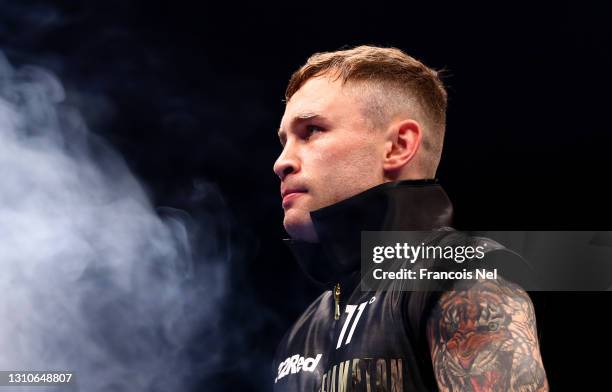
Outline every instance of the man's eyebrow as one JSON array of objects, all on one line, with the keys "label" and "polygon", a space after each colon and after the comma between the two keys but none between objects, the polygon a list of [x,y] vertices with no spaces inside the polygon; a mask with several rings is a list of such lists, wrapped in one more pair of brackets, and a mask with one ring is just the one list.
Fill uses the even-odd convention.
[{"label": "man's eyebrow", "polygon": [[[290,121],[290,125],[288,126],[292,127],[296,125],[301,122],[315,118],[324,118],[321,115],[313,112],[305,112],[299,114],[295,116]],[[278,135],[282,143],[284,136],[285,138],[285,133],[283,129],[279,127],[278,134]]]},{"label": "man's eyebrow", "polygon": [[313,118],[320,117],[320,115],[316,113],[312,112],[305,112],[307,113],[302,113],[295,116],[293,120],[293,122],[298,122],[304,120],[312,119]]}]

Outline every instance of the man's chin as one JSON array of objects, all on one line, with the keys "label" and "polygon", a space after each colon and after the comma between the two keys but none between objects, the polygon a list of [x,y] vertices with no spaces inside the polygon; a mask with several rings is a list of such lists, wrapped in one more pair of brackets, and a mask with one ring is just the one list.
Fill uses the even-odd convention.
[{"label": "man's chin", "polygon": [[284,222],[283,223],[286,231],[292,239],[310,242],[318,242],[318,237],[313,225],[309,212],[290,209],[285,212]]}]

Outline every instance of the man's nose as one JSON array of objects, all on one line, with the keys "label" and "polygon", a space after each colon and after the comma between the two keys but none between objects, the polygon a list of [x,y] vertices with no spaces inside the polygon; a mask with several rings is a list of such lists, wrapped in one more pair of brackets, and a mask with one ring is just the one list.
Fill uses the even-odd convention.
[{"label": "man's nose", "polygon": [[291,154],[289,149],[284,148],[274,164],[273,169],[277,176],[282,180],[284,180],[286,176],[299,170],[299,162],[295,155],[296,154]]}]

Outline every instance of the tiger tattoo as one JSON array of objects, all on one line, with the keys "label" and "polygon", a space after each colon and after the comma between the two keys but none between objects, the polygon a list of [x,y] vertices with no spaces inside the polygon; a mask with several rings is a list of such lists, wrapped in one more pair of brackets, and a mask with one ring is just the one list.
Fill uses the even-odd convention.
[{"label": "tiger tattoo", "polygon": [[441,390],[450,391],[472,391],[477,392],[502,391],[542,392],[549,390],[539,352],[534,313],[531,301],[526,293],[517,285],[499,279],[497,280],[478,280],[470,286],[456,288],[443,294],[433,311],[428,324],[428,333],[435,373]]}]

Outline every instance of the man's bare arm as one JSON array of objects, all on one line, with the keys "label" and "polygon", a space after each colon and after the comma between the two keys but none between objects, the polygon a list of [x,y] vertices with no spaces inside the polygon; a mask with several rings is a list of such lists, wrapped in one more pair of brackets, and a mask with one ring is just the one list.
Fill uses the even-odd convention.
[{"label": "man's bare arm", "polygon": [[548,384],[539,349],[533,305],[527,293],[517,285],[501,279],[497,280],[477,280],[470,286],[460,286],[463,282],[456,284],[453,289],[444,293],[434,308],[428,321],[427,328],[429,345],[432,355],[433,365],[438,385],[441,391],[475,391],[479,392],[504,391],[548,392]]}]

